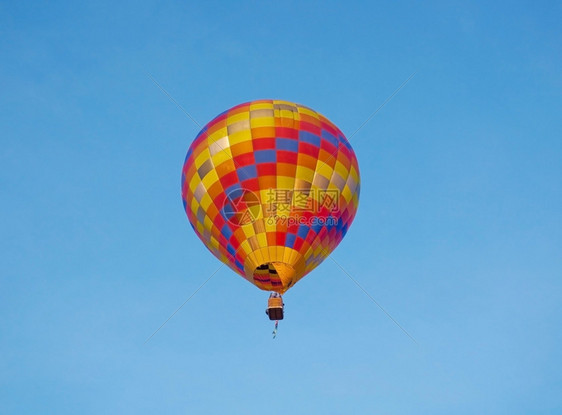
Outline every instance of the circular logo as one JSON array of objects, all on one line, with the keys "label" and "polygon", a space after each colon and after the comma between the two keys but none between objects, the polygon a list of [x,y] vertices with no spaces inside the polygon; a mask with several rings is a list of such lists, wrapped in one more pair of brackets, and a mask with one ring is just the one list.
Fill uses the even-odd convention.
[{"label": "circular logo", "polygon": [[239,226],[250,224],[254,222],[258,217],[261,211],[261,205],[258,196],[250,190],[240,188],[230,191],[227,195],[222,208],[223,216],[232,224]]}]

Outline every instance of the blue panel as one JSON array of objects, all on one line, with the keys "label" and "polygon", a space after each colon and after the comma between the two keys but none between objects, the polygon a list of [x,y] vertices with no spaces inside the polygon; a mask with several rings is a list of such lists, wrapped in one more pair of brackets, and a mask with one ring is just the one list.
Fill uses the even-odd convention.
[{"label": "blue panel", "polygon": [[312,230],[317,234],[319,233],[323,226],[323,224],[322,224],[317,221],[316,221],[314,225],[311,226]]},{"label": "blue panel", "polygon": [[343,136],[339,135],[341,136],[338,137],[341,143],[350,150],[352,150],[351,146],[347,139]]},{"label": "blue panel", "polygon": [[340,220],[340,218],[339,217],[336,221],[336,222],[335,226],[337,231],[341,231],[341,230],[344,226],[344,221]]},{"label": "blue panel", "polygon": [[303,239],[306,239],[306,237],[308,233],[310,228],[306,225],[305,224],[301,224],[297,233],[298,236]]},{"label": "blue panel", "polygon": [[256,163],[272,163],[276,162],[276,151],[274,150],[258,150],[254,152],[254,156],[256,161]]},{"label": "blue panel", "polygon": [[298,152],[298,141],[294,139],[284,138],[276,138],[276,148],[279,150]]},{"label": "blue panel", "polygon": [[225,203],[225,205],[223,207],[220,212],[223,218],[228,221],[235,215],[236,211],[234,207],[233,207],[231,203]]},{"label": "blue panel", "polygon": [[318,147],[320,146],[320,142],[321,138],[315,134],[312,133],[307,131],[299,131],[299,139],[300,141],[312,144]]},{"label": "blue panel", "polygon": [[229,226],[226,223],[221,230],[221,234],[228,240],[232,235],[233,233]]},{"label": "blue panel", "polygon": [[237,168],[237,174],[240,181],[251,179],[257,177],[257,170],[255,165],[250,165],[246,166]]},{"label": "blue panel", "polygon": [[239,183],[236,183],[234,184],[226,189],[225,188],[225,193],[227,196],[232,192],[238,190],[238,192],[234,193],[234,195],[238,195],[242,192],[241,187]]},{"label": "blue panel", "polygon": [[293,248],[295,242],[296,236],[295,234],[289,233],[288,233],[286,237],[286,241],[285,246],[291,248]]},{"label": "blue panel", "polygon": [[336,147],[338,146],[338,139],[328,131],[326,130],[322,130],[322,138],[327,141],[331,144]]}]

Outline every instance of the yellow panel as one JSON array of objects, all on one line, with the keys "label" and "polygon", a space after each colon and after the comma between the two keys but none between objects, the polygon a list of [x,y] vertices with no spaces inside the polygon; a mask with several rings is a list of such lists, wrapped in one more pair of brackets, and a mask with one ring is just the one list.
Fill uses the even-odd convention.
[{"label": "yellow panel", "polygon": [[276,253],[277,255],[277,252],[274,246],[268,246],[268,251],[269,257],[271,262],[275,261],[279,261],[278,260]]},{"label": "yellow panel", "polygon": [[336,172],[345,179],[349,174],[349,168],[343,165],[344,164],[339,161],[336,161],[335,168]]},{"label": "yellow panel", "polygon": [[215,167],[215,168],[224,162],[233,159],[233,157],[229,147],[227,147],[224,151],[220,151],[216,153],[216,154],[212,156],[212,161]]},{"label": "yellow panel", "polygon": [[205,231],[205,229],[202,224],[198,222],[196,225],[196,228],[202,236]]},{"label": "yellow panel", "polygon": [[290,264],[291,263],[290,261],[292,249],[285,247],[284,249],[283,258],[283,262]]},{"label": "yellow panel", "polygon": [[312,169],[302,166],[298,165],[300,166],[297,166],[296,174],[295,178],[298,179],[304,180],[310,183],[312,183],[314,175],[314,171]]},{"label": "yellow panel", "polygon": [[211,236],[210,241],[209,241],[211,246],[216,250],[220,249],[219,248],[219,244],[218,240]]},{"label": "yellow panel", "polygon": [[247,238],[249,238],[255,235],[255,232],[253,227],[252,224],[249,224],[241,226],[241,228],[244,234]]},{"label": "yellow panel", "polygon": [[197,169],[199,169],[205,162],[211,158],[209,149],[207,148],[205,148],[195,159],[195,164]]},{"label": "yellow panel", "polygon": [[289,105],[296,108],[296,104],[292,102],[284,100],[274,99],[273,102],[274,105]]},{"label": "yellow panel", "polygon": [[316,174],[320,174],[326,178],[330,179],[332,175],[334,169],[327,164],[322,163],[320,166],[317,166]]},{"label": "yellow panel", "polygon": [[200,200],[200,204],[204,211],[207,212],[210,205],[213,204],[213,200],[211,198],[208,193],[205,193],[201,201]]},{"label": "yellow panel", "polygon": [[203,186],[202,182],[200,178],[196,172],[189,183],[189,187],[193,194],[199,185]]},{"label": "yellow panel", "polygon": [[234,133],[229,136],[229,141],[231,146],[232,146],[239,143],[252,140],[251,130],[243,130]]},{"label": "yellow panel", "polygon": [[272,220],[275,218],[271,218],[271,220],[264,220],[265,227],[265,231],[268,232],[275,232],[277,229],[277,225],[275,220]]},{"label": "yellow panel", "polygon": [[211,134],[207,136],[208,143],[209,145],[215,142],[228,135],[227,129],[228,128],[224,127],[215,131]]},{"label": "yellow panel", "polygon": [[293,177],[281,176],[277,176],[277,188],[280,189],[285,189],[292,190],[294,187],[295,180]]},{"label": "yellow panel", "polygon": [[195,217],[197,216],[197,212],[199,208],[200,205],[199,204],[195,199],[193,199],[190,207],[192,212]]},{"label": "yellow panel", "polygon": [[345,200],[349,203],[352,197],[352,193],[349,187],[349,186],[346,185],[341,193]]},{"label": "yellow panel", "polygon": [[249,243],[247,240],[244,240],[240,245],[239,249],[243,251],[243,252],[247,254],[252,251]]},{"label": "yellow panel", "polygon": [[289,264],[295,264],[299,256],[298,252],[296,250],[292,249],[291,248],[290,259]]},{"label": "yellow panel", "polygon": [[351,165],[350,174],[356,182],[359,182],[359,176],[357,170],[352,166]]},{"label": "yellow panel", "polygon": [[213,228],[214,224],[212,220],[207,216],[206,216],[204,220],[203,226],[204,224],[205,229],[210,230]]},{"label": "yellow panel", "polygon": [[265,102],[263,103],[252,103],[250,106],[250,110],[267,109],[274,109],[273,103]]},{"label": "yellow panel", "polygon": [[244,112],[232,114],[229,114],[227,118],[227,124],[230,125],[240,121],[247,120],[249,120],[249,112]]},{"label": "yellow panel", "polygon": [[202,182],[205,188],[207,189],[211,188],[211,186],[219,180],[219,178],[215,169],[212,169],[202,180]]},{"label": "yellow panel", "polygon": [[279,262],[283,261],[284,256],[285,248],[284,246],[276,246],[276,259],[277,257]]},{"label": "yellow panel", "polygon": [[286,109],[282,109],[278,112],[280,113],[279,116],[283,118],[293,119],[298,118],[299,113],[295,111],[291,111]]},{"label": "yellow panel", "polygon": [[300,106],[298,108],[299,113],[302,113],[310,116],[314,118],[318,119],[318,115],[316,112],[304,107]]},{"label": "yellow panel", "polygon": [[256,234],[260,247],[267,247],[267,239],[265,233],[260,233]]},{"label": "yellow panel", "polygon": [[251,126],[252,128],[263,127],[274,127],[275,125],[275,121],[274,117],[261,117],[257,118],[252,118],[251,121]]}]

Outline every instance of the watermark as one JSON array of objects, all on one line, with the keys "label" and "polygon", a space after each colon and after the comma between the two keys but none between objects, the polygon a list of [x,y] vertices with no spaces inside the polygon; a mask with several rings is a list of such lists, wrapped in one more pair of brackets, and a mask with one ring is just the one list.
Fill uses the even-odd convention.
[{"label": "watermark", "polygon": [[240,188],[229,192],[223,204],[222,211],[225,218],[232,224],[239,226],[250,224],[260,217],[261,211],[261,205],[259,197],[252,191]]},{"label": "watermark", "polygon": [[262,217],[271,225],[275,224],[288,225],[302,224],[310,226],[335,226],[338,222],[337,216],[340,211],[340,194],[339,190],[301,189],[268,189],[263,196],[264,200],[260,199],[258,194],[247,189],[238,188],[233,190],[228,193],[222,207],[223,216],[233,225],[240,226],[251,224]]},{"label": "watermark", "polygon": [[272,215],[267,218],[267,223],[270,225],[285,225],[289,226],[294,225],[320,226],[336,226],[338,223],[338,219],[333,216],[329,216],[325,217],[319,216],[308,217],[295,215],[291,216],[281,215]]},{"label": "watermark", "polygon": [[310,189],[268,189],[265,203],[266,207],[266,212],[270,214],[287,214],[293,212],[308,212],[317,214],[334,213],[339,213],[339,190],[332,189],[328,190]]}]

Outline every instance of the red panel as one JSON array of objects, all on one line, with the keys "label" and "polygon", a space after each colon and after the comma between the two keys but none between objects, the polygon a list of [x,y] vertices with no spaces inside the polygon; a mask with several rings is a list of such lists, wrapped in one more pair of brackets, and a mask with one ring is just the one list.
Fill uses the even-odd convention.
[{"label": "red panel", "polygon": [[[326,151],[331,154],[332,154],[336,153],[337,147],[335,146],[327,140],[325,139],[321,139],[321,146],[320,148]],[[334,157],[335,159],[335,154]]]},{"label": "red panel", "polygon": [[271,138],[264,138],[254,139],[252,143],[253,143],[253,147],[254,151],[257,150],[272,150],[276,149],[275,138],[269,137]]},{"label": "red panel", "polygon": [[276,245],[280,246],[284,246],[285,245],[286,237],[286,233],[284,232],[276,232]]},{"label": "red panel", "polygon": [[317,157],[320,148],[312,144],[304,142],[299,142],[299,153],[305,154],[315,158]]},{"label": "red panel", "polygon": [[258,175],[259,177],[264,176],[274,176],[277,174],[276,171],[276,163],[259,163],[261,164],[257,164],[257,169]]},{"label": "red panel", "polygon": [[298,130],[294,128],[284,127],[276,127],[275,129],[276,133],[276,137],[285,138],[289,138],[298,139],[299,135],[299,131]]},{"label": "red panel", "polygon": [[322,128],[327,131],[331,133],[334,137],[339,137],[337,136],[341,134],[341,131],[333,124],[326,118],[324,116],[320,116],[321,124]]},{"label": "red panel", "polygon": [[238,183],[238,179],[237,175],[235,171],[233,171],[219,178],[223,188],[225,190],[236,183]]},{"label": "red panel", "polygon": [[248,152],[235,156],[234,159],[235,165],[238,167],[243,167],[251,164],[255,164],[255,160],[254,155],[252,152]]},{"label": "red panel", "polygon": [[244,189],[249,190],[253,192],[259,193],[260,188],[259,183],[259,179],[257,178],[251,178],[253,179],[248,179],[241,182],[241,187]]},{"label": "red panel", "polygon": [[298,153],[290,151],[281,150],[277,150],[277,161],[283,163],[293,164],[297,164],[298,157]]},{"label": "red panel", "polygon": [[308,234],[307,233],[306,241],[310,244],[312,244],[315,238],[316,238],[316,234],[311,228]]},{"label": "red panel", "polygon": [[300,252],[301,249],[304,242],[305,241],[301,238],[297,236],[294,243],[293,248],[294,249]]}]

